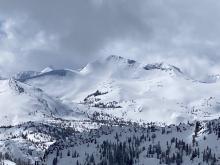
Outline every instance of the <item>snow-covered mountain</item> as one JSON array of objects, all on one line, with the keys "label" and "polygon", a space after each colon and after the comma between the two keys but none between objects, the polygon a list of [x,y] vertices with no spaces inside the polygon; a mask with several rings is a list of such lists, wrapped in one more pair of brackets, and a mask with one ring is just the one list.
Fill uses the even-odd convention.
[{"label": "snow-covered mountain", "polygon": [[5,126],[14,125],[29,121],[40,121],[47,120],[51,118],[60,117],[64,117],[70,114],[74,114],[70,108],[44,93],[41,89],[33,87],[13,79],[8,80],[0,80],[0,112],[1,110],[0,121],[1,121],[0,126]]},{"label": "snow-covered mountain", "polygon": [[186,75],[178,68],[172,65],[163,63],[149,64],[143,64],[136,61],[117,56],[109,56],[109,57],[91,62],[80,71],[75,71],[66,69],[62,70],[48,70],[48,72],[42,72],[38,75],[30,76],[25,79],[22,79],[22,82],[41,89],[51,96],[72,107],[77,107],[82,111],[87,113],[102,112],[110,114],[127,120],[151,122],[152,121],[170,123],[177,123],[190,120],[199,119],[208,119],[215,118],[220,115],[218,110],[220,101],[220,95],[218,91],[220,84],[219,82],[214,83],[197,81],[190,78]]},{"label": "snow-covered mountain", "polygon": [[[220,152],[218,148],[218,140],[220,136],[220,127],[219,123],[220,111],[220,97],[218,76],[211,76],[203,81],[198,81],[189,77],[178,68],[173,65],[162,63],[146,64],[112,55],[108,57],[91,62],[79,71],[68,69],[56,69],[48,67],[41,71],[29,71],[21,72],[8,79],[0,79],[0,161],[8,162],[13,161],[19,164],[55,164],[63,165],[74,164],[106,164],[144,164],[147,160],[151,164],[217,164],[220,159]],[[121,153],[125,153],[122,160],[116,157]],[[210,143],[207,148],[206,142]]]}]

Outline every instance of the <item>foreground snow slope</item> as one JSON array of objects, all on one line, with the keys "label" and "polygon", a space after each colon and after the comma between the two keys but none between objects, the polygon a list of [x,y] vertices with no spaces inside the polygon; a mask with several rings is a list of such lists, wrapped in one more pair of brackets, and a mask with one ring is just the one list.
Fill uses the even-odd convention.
[{"label": "foreground snow slope", "polygon": [[142,64],[133,60],[126,59],[119,56],[110,56],[107,58],[95,61],[89,64],[80,71],[64,70],[49,70],[35,76],[31,76],[22,81],[33,86],[43,89],[50,96],[58,98],[64,103],[70,106],[80,108],[81,111],[88,113],[99,112],[103,112],[114,115],[118,117],[122,117],[127,120],[140,121],[153,121],[169,123],[176,123],[189,120],[200,119],[211,119],[219,116],[220,94],[218,90],[220,87],[220,82],[210,83],[200,82],[189,78],[178,68],[174,66],[162,63],[150,64]]}]

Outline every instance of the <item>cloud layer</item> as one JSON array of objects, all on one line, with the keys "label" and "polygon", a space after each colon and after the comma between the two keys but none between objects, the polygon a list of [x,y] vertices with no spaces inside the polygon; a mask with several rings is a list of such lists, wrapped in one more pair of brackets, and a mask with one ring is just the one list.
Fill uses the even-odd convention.
[{"label": "cloud layer", "polygon": [[220,23],[218,20],[220,13],[220,1],[216,0],[187,0],[183,1],[169,0],[138,0],[140,1],[126,0],[109,1],[101,0],[70,0],[62,1],[58,0],[36,1],[23,0],[14,2],[7,0],[1,0],[0,5],[0,70],[5,73],[12,73],[23,70],[40,70],[48,65],[52,65],[59,68],[77,68],[81,67],[91,60],[111,54],[115,54],[142,61],[147,63],[161,61],[171,63],[180,67],[193,76],[197,76],[219,72],[220,52]]}]

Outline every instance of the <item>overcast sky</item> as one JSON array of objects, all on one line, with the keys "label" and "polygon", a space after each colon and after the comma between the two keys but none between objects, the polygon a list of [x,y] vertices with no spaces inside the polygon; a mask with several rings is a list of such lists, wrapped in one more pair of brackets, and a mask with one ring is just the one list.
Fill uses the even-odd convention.
[{"label": "overcast sky", "polygon": [[197,76],[208,74],[220,73],[220,4],[220,0],[113,0],[0,0],[0,72],[5,73],[12,73],[24,70],[40,70],[47,66],[53,65],[56,68],[69,68],[76,69],[81,67],[90,61],[111,54],[118,55],[148,63],[164,61],[180,67],[186,72],[192,75]]}]

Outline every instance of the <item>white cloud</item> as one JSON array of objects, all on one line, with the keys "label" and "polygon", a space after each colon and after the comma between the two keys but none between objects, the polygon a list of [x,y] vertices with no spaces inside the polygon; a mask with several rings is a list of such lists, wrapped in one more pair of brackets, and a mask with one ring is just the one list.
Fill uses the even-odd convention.
[{"label": "white cloud", "polygon": [[[105,1],[101,0],[83,1],[75,1],[69,0],[65,1],[53,0],[48,0],[44,2],[24,0],[12,3],[6,0],[0,1],[0,8],[1,20],[5,20],[0,25],[0,51],[11,55],[0,55],[0,68],[6,68],[12,72],[25,69],[41,69],[47,65],[53,65],[59,67],[64,67],[77,68],[98,57],[113,54],[124,56],[129,58],[147,62],[164,61],[182,67],[185,71],[194,76],[197,75],[219,73],[218,65],[220,58],[220,22],[218,21],[220,12],[220,1],[216,0],[197,0],[193,1],[189,0],[182,1],[170,0],[145,0],[135,1],[131,0]],[[12,62],[5,63],[10,57]]]},{"label": "white cloud", "polygon": [[32,52],[36,50],[41,51],[48,51],[56,49],[57,42],[57,37],[54,35],[46,33],[41,29],[36,26],[33,26],[35,23],[28,18],[26,16],[24,20],[24,16],[23,18],[16,17],[15,19],[10,18],[6,18],[1,25],[1,32],[5,35],[2,35],[0,42],[0,69],[1,67],[4,72],[6,72],[10,73],[25,69],[31,65],[33,65],[28,60],[29,56],[31,56]]}]

